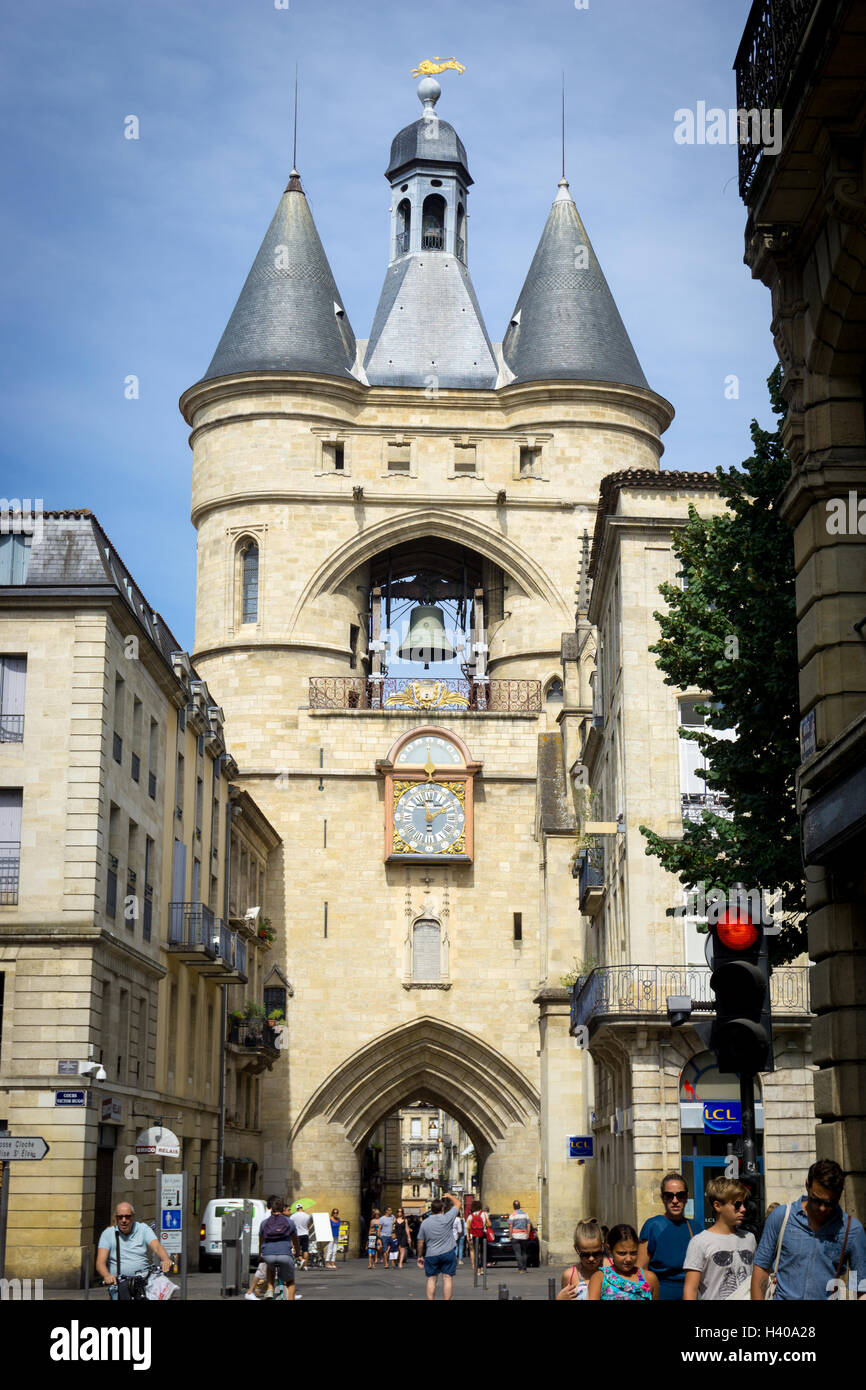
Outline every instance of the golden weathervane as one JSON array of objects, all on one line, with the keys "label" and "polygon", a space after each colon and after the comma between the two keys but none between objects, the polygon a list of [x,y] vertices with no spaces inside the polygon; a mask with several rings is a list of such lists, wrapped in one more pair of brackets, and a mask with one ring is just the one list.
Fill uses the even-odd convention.
[{"label": "golden weathervane", "polygon": [[448,69],[452,69],[462,74],[465,70],[465,66],[460,63],[453,57],[444,60],[437,57],[431,60],[422,60],[412,72],[412,77],[418,77],[440,73]]}]

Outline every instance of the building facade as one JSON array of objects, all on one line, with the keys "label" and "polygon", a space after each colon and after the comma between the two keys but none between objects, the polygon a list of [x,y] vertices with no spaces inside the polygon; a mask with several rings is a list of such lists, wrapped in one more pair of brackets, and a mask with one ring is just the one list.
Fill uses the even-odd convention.
[{"label": "building facade", "polygon": [[[188,1240],[197,1252],[199,1211],[217,1189],[226,985],[244,989],[260,976],[259,949],[225,920],[232,763],[222,736],[222,712],[159,615],[152,610],[95,518],[88,512],[48,512],[28,535],[7,515],[0,537],[0,816],[0,970],[3,1004],[0,1044],[0,1131],[44,1137],[50,1150],[42,1162],[6,1166],[9,1200],[6,1271],[13,1277],[37,1276],[57,1286],[77,1286],[87,1257],[121,1196],[153,1220],[156,1166],[189,1172]],[[158,1159],[136,1153],[138,1134],[153,1127],[169,1130],[180,1140],[177,1158]],[[239,818],[266,825],[253,807]],[[259,827],[269,849],[277,837]]]},{"label": "building facade", "polygon": [[786,6],[754,0],[736,59],[738,107],[775,112],[782,143],[771,155],[757,143],[740,146],[740,191],[747,208],[745,263],[772,292],[772,335],[784,370],[783,391],[788,408],[782,434],[793,472],[780,504],[793,529],[797,578],[802,761],[798,776],[813,974],[815,1097],[819,1157],[836,1159],[846,1172],[846,1207],[862,1219],[866,1213],[866,930],[866,884],[862,873],[866,846],[866,651],[864,647],[866,568],[864,378],[866,350],[866,98],[863,80],[863,0],[801,0]]},{"label": "building facade", "polygon": [[288,1009],[290,1066],[264,1079],[265,1183],[360,1216],[362,1159],[376,1126],[421,1095],[459,1120],[475,1148],[483,1197],[493,1210],[507,1210],[517,1196],[540,1225],[548,1254],[567,1254],[575,1217],[588,1202],[588,1169],[568,1159],[566,1139],[586,1116],[585,1068],[575,1064],[563,977],[575,955],[576,907],[569,867],[574,841],[561,635],[573,640],[575,578],[602,477],[621,468],[657,469],[672,408],[648,387],[564,178],[501,344],[490,341],[469,275],[466,215],[471,179],[463,143],[435,110],[439,85],[427,78],[419,88],[423,114],[394,138],[386,177],[393,197],[389,264],[369,340],[356,339],[294,170],[207,373],[181,398],[193,450],[192,517],[199,536],[195,665],[220,695],[241,778],[284,842],[283,941],[274,956],[295,990]]},{"label": "building facade", "polygon": [[[678,881],[646,849],[642,825],[669,839],[680,838],[686,817],[700,817],[705,807],[724,815],[724,801],[697,776],[702,755],[694,743],[680,739],[680,730],[703,722],[695,712],[701,691],[673,692],[647,649],[660,638],[654,614],[663,604],[658,586],[676,582],[677,562],[671,543],[674,530],[686,523],[690,504],[704,517],[724,511],[713,474],[626,471],[603,482],[588,571],[592,595],[580,615],[575,657],[589,672],[593,708],[582,720],[580,768],[585,787],[579,808],[581,843],[575,865],[584,930],[572,995],[572,1033],[589,1052],[594,1070],[594,1100],[587,1124],[595,1139],[596,1201],[605,1219],[628,1220],[638,1227],[659,1209],[659,1178],[668,1171],[682,1171],[692,1193],[690,1217],[704,1218],[701,1196],[708,1180],[725,1172],[726,1138],[705,1132],[703,1102],[739,1099],[738,1078],[721,1074],[692,1027],[671,1028],[666,997],[689,994],[697,1002],[712,1002],[702,920],[686,915],[688,901]],[[769,1201],[787,1200],[815,1155],[807,962],[774,968],[771,981],[775,1070],[760,1078],[762,1103],[757,1107],[758,1143]]]}]

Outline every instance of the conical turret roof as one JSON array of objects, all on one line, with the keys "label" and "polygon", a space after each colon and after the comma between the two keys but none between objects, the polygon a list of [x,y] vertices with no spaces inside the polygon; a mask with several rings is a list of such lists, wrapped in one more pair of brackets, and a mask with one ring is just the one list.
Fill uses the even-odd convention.
[{"label": "conical turret roof", "polygon": [[563,177],[502,344],[504,361],[518,381],[562,379],[619,383],[648,389],[648,385],[585,229]]},{"label": "conical turret roof", "polygon": [[273,371],[318,373],[342,377],[352,374],[356,358],[356,341],[297,173],[294,169],[204,379],[210,379],[240,372]]}]

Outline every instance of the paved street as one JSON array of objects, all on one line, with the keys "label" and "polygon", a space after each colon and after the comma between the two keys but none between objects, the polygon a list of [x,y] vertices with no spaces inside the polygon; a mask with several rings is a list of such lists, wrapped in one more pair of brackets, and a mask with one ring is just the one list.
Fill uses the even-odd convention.
[{"label": "paved street", "polygon": [[[425,1299],[425,1277],[414,1261],[399,1271],[387,1272],[380,1266],[370,1272],[365,1259],[354,1258],[340,1263],[336,1271],[313,1270],[297,1276],[298,1292],[303,1301],[397,1301]],[[483,1290],[480,1278],[478,1288],[473,1288],[473,1272],[468,1261],[458,1271],[454,1283],[454,1299],[459,1300],[498,1300],[500,1284],[507,1285],[510,1296],[518,1294],[525,1299],[548,1299],[548,1278],[555,1276],[558,1286],[561,1270],[557,1267],[530,1270],[521,1276],[512,1263],[489,1269],[487,1292]],[[196,1272],[189,1276],[189,1300],[194,1301],[218,1300],[220,1296],[220,1277],[218,1273],[200,1274]],[[83,1301],[84,1290],[46,1290],[44,1299],[55,1301]],[[90,1291],[91,1301],[107,1302],[107,1291],[101,1286]]]}]

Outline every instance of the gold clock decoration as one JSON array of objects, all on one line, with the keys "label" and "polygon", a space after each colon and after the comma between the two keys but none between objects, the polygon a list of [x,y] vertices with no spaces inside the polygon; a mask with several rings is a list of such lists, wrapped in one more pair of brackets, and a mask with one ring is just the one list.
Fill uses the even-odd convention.
[{"label": "gold clock decoration", "polygon": [[429,863],[471,861],[473,854],[472,820],[474,774],[480,765],[470,761],[464,745],[441,729],[412,730],[398,739],[388,759],[377,765],[386,775],[386,859]]}]

